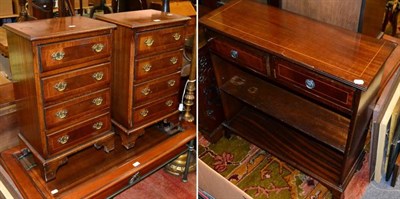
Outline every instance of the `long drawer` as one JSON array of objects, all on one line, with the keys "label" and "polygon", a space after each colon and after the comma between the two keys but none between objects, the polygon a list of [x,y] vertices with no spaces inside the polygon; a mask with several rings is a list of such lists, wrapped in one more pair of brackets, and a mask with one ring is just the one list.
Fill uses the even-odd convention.
[{"label": "long drawer", "polygon": [[47,135],[48,143],[48,150],[50,154],[76,146],[95,136],[100,134],[106,131],[110,130],[111,126],[109,112],[102,115],[87,121],[85,121],[67,129]]},{"label": "long drawer", "polygon": [[45,114],[46,128],[50,129],[59,125],[67,125],[77,120],[81,121],[93,117],[91,113],[110,107],[110,91],[107,87],[107,89],[99,91],[77,98],[49,107],[45,107]]},{"label": "long drawer", "polygon": [[108,84],[110,80],[109,70],[110,66],[110,63],[102,64],[87,68],[60,74],[55,76],[47,77],[42,79],[43,95],[45,101],[47,102],[54,99],[61,98],[67,98],[72,96],[77,95],[84,91],[86,92],[90,89],[99,86]]},{"label": "long drawer", "polygon": [[110,56],[111,54],[111,35],[105,35],[103,36],[99,36],[74,40],[67,41],[63,42],[44,45],[40,46],[39,49],[40,59],[42,71],[47,71],[80,63],[84,63],[84,62]]}]

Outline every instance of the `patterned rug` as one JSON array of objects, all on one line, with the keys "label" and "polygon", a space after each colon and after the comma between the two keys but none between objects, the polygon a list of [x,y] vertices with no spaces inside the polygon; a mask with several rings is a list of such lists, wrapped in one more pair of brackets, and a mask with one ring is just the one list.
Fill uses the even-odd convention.
[{"label": "patterned rug", "polygon": [[256,199],[263,199],[267,198],[276,199],[302,199],[306,198],[317,199],[330,199],[332,196],[329,190],[317,181],[297,170],[268,153],[249,143],[245,140],[237,136],[232,135],[230,139],[223,137],[217,143],[212,144],[203,137],[199,135],[199,158],[208,165],[246,193]]}]

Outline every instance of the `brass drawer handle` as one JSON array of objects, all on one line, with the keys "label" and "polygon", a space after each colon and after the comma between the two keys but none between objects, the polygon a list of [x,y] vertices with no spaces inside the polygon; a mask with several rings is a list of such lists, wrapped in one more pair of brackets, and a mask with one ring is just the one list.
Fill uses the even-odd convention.
[{"label": "brass drawer handle", "polygon": [[65,55],[65,53],[61,51],[57,52],[52,53],[52,55],[51,56],[53,60],[55,60],[59,61],[63,59]]},{"label": "brass drawer handle", "polygon": [[144,95],[147,96],[149,94],[150,94],[151,91],[152,90],[147,87],[145,88],[140,92]]},{"label": "brass drawer handle", "polygon": [[69,136],[67,135],[65,135],[59,138],[58,139],[57,141],[61,144],[66,144],[68,142],[69,138]]},{"label": "brass drawer handle", "polygon": [[314,80],[310,79],[306,79],[305,82],[305,86],[309,89],[314,89],[315,88],[315,84]]},{"label": "brass drawer handle", "polygon": [[68,111],[66,110],[61,110],[59,111],[55,114],[57,118],[58,117],[59,119],[63,119],[67,117]]},{"label": "brass drawer handle", "polygon": [[172,64],[176,64],[178,60],[178,58],[176,57],[172,57],[170,60],[170,61]]},{"label": "brass drawer handle", "polygon": [[234,50],[231,50],[230,53],[232,58],[236,59],[237,57],[238,59],[238,51]]},{"label": "brass drawer handle", "polygon": [[147,116],[149,112],[148,109],[144,109],[140,111],[140,113],[142,117],[146,117]]},{"label": "brass drawer handle", "polygon": [[96,52],[97,53],[101,52],[103,50],[104,46],[103,44],[99,43],[97,44],[95,44],[92,46],[92,50]]},{"label": "brass drawer handle", "polygon": [[175,85],[176,81],[174,80],[169,80],[168,83],[169,86],[171,87]]},{"label": "brass drawer handle", "polygon": [[148,47],[152,46],[154,42],[154,38],[153,40],[150,36],[150,38],[147,38],[144,42]]},{"label": "brass drawer handle", "polygon": [[67,83],[65,82],[59,82],[55,84],[54,87],[57,91],[61,91],[60,92],[65,90],[67,86]]},{"label": "brass drawer handle", "polygon": [[153,65],[147,64],[144,66],[143,65],[143,69],[145,72],[149,72],[151,70],[152,66]]},{"label": "brass drawer handle", "polygon": [[101,105],[103,101],[103,98],[101,97],[99,97],[94,99],[93,98],[92,103],[95,104],[97,106]]},{"label": "brass drawer handle", "polygon": [[171,100],[169,100],[164,103],[169,107],[171,107],[173,105],[173,101]]},{"label": "brass drawer handle", "polygon": [[92,128],[98,130],[102,128],[103,124],[102,122],[98,122],[94,124],[93,124]]},{"label": "brass drawer handle", "polygon": [[99,81],[103,79],[104,73],[102,72],[97,72],[93,74],[92,77],[98,81]]},{"label": "brass drawer handle", "polygon": [[175,40],[179,40],[181,36],[179,33],[175,33],[171,36],[173,36]]}]

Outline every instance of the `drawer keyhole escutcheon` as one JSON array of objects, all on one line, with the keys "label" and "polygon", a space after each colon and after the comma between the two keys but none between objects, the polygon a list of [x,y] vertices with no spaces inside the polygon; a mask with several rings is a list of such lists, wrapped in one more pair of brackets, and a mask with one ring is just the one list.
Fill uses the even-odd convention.
[{"label": "drawer keyhole escutcheon", "polygon": [[61,137],[57,140],[60,144],[66,144],[68,142],[69,138],[69,136],[67,135],[65,135]]},{"label": "drawer keyhole escutcheon", "polygon": [[176,64],[178,60],[177,57],[172,57],[170,60],[170,61],[172,64]]},{"label": "drawer keyhole escutcheon", "polygon": [[310,79],[306,79],[305,82],[305,86],[309,89],[314,89],[315,88],[315,84],[314,80]]},{"label": "drawer keyhole escutcheon", "polygon": [[152,66],[153,65],[147,64],[143,66],[143,70],[146,72],[149,72],[151,70]]},{"label": "drawer keyhole escutcheon", "polygon": [[52,53],[52,55],[51,56],[53,60],[55,60],[59,61],[63,59],[65,55],[65,53],[61,51],[57,52]]},{"label": "drawer keyhole escutcheon", "polygon": [[92,77],[98,81],[102,80],[102,79],[104,75],[104,73],[102,72],[97,72],[93,74]]},{"label": "drawer keyhole escutcheon", "polygon": [[148,47],[152,46],[154,42],[154,39],[150,38],[147,38],[144,42]]},{"label": "drawer keyhole escutcheon", "polygon": [[99,43],[97,44],[95,44],[92,46],[92,50],[96,52],[97,53],[101,52],[103,50],[104,46],[103,44]]},{"label": "drawer keyhole escutcheon", "polygon": [[67,86],[67,83],[65,82],[59,82],[55,84],[54,88],[58,91],[60,91],[60,92],[65,90]]},{"label": "drawer keyhole escutcheon", "polygon": [[175,85],[175,80],[169,80],[168,83],[169,86],[172,87]]},{"label": "drawer keyhole escutcheon", "polygon": [[147,116],[149,112],[148,109],[144,109],[140,111],[140,113],[142,117],[146,117]]},{"label": "drawer keyhole escutcheon", "polygon": [[238,51],[234,50],[231,50],[230,53],[232,58],[236,59],[237,57],[238,59]]},{"label": "drawer keyhole escutcheon", "polygon": [[102,128],[103,124],[102,122],[98,122],[96,123],[92,126],[94,130],[95,129],[98,130]]},{"label": "drawer keyhole escutcheon", "polygon": [[62,110],[58,111],[55,115],[60,119],[63,119],[67,117],[68,111],[66,110]]},{"label": "drawer keyhole escutcheon", "polygon": [[92,103],[95,104],[97,106],[101,105],[103,101],[103,98],[101,97],[99,97],[94,99],[93,98]]},{"label": "drawer keyhole escutcheon", "polygon": [[180,39],[181,35],[178,33],[174,33],[173,36],[176,41]]},{"label": "drawer keyhole escutcheon", "polygon": [[147,87],[145,88],[140,92],[144,95],[147,96],[149,93],[150,95],[151,89]]},{"label": "drawer keyhole escutcheon", "polygon": [[169,107],[171,107],[173,105],[173,101],[171,100],[169,100],[164,103]]}]

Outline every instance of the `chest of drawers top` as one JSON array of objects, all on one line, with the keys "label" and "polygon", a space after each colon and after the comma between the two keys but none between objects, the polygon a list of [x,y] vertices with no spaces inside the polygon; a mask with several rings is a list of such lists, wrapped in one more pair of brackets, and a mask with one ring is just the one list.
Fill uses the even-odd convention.
[{"label": "chest of drawers top", "polygon": [[335,79],[343,83],[362,90],[366,90],[394,48],[394,44],[390,42],[373,38],[349,31],[342,28],[319,22],[254,1],[237,0],[201,18],[200,23],[209,29],[240,41],[255,48],[292,61],[307,68],[330,78]]}]

